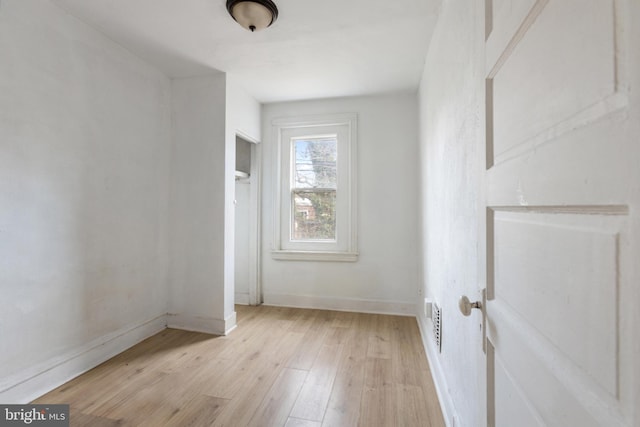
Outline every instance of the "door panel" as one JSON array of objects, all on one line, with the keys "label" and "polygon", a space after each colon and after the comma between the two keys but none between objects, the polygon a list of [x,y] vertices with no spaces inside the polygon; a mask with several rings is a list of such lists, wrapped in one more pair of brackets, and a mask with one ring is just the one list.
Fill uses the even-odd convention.
[{"label": "door panel", "polygon": [[610,210],[612,206],[627,206],[630,179],[629,168],[625,166],[629,163],[629,140],[622,137],[620,129],[624,124],[625,110],[621,109],[613,112],[603,120],[583,126],[558,136],[549,134],[550,142],[518,154],[508,161],[498,162],[485,173],[489,190],[487,204],[491,206],[576,206],[594,211],[599,209]]},{"label": "door panel", "polygon": [[494,265],[495,271],[494,296],[514,309],[530,325],[540,333],[582,370],[582,374],[591,376],[612,395],[617,395],[617,336],[614,332],[617,326],[619,235],[624,226],[624,215],[611,215],[554,213],[541,213],[529,210],[515,211],[497,211],[494,215]]},{"label": "door panel", "polygon": [[611,426],[632,424],[633,332],[629,326],[634,304],[626,298],[633,293],[632,215],[635,204],[629,183],[639,176],[631,160],[639,150],[626,130],[628,99],[622,68],[625,56],[624,44],[620,41],[623,0],[486,0],[487,11],[486,66],[486,221],[482,225],[486,241],[487,425]]},{"label": "door panel", "polygon": [[[545,425],[538,415],[534,408],[530,405],[528,399],[518,385],[518,382],[510,375],[499,358],[494,364],[495,372],[493,377],[494,381],[495,394],[500,397],[501,403],[497,408],[498,412],[495,415],[495,421],[497,425],[509,425],[514,420],[518,420],[518,427],[540,427]],[[494,351],[491,346],[490,351]]]},{"label": "door panel", "polygon": [[494,154],[498,157],[505,156],[507,152],[533,138],[543,131],[566,121],[574,116],[614,94],[616,89],[614,29],[614,8],[611,0],[566,0],[549,2],[520,41],[508,55],[493,77],[494,115]]},{"label": "door panel", "polygon": [[519,1],[505,0],[486,0],[487,12],[486,17],[487,19],[486,30],[487,41],[486,46],[486,57],[487,73],[491,74],[490,69],[500,63],[500,56],[506,56],[513,38],[519,34],[519,28],[524,25],[527,25],[527,20],[529,16],[533,17],[537,15],[533,11],[535,7],[539,8],[545,6],[536,0],[523,0]]},{"label": "door panel", "polygon": [[[557,353],[545,337],[535,332],[525,332],[529,325],[520,318],[517,311],[497,299],[491,308],[492,320],[489,329],[492,344],[495,348],[493,387],[495,391],[493,398],[495,405],[495,426],[518,426],[522,424],[540,425],[562,427],[573,426],[588,427],[617,425],[610,417],[605,414],[606,406],[591,393],[594,389],[593,382],[587,380],[575,366],[571,360]],[[511,407],[514,392],[518,393],[519,407],[528,409],[514,414]],[[599,416],[594,416],[592,412],[598,410],[602,412]]]}]

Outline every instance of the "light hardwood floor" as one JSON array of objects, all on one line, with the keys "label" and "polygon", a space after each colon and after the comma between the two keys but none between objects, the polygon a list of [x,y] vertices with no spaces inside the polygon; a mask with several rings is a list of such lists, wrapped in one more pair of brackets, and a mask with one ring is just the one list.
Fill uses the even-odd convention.
[{"label": "light hardwood floor", "polygon": [[261,306],[257,307],[237,306],[238,328],[225,337],[167,329],[38,399],[34,403],[67,403],[71,405],[71,426],[284,426],[288,427],[337,426],[364,426],[435,427],[444,425],[415,318]]}]

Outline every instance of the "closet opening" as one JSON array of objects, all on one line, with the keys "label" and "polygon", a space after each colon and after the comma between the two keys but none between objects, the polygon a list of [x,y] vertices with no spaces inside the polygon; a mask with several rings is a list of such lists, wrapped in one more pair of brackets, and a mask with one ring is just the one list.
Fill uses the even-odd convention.
[{"label": "closet opening", "polygon": [[261,305],[262,297],[260,282],[260,229],[259,225],[260,217],[260,161],[260,144],[242,136],[236,135],[235,198],[235,260],[234,264],[235,276],[235,304],[248,305]]}]

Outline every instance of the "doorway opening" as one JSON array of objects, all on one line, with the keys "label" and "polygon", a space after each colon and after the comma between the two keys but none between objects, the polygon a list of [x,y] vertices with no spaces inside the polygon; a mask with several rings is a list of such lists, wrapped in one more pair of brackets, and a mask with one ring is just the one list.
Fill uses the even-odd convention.
[{"label": "doorway opening", "polygon": [[260,144],[244,136],[236,135],[235,203],[235,304],[248,305],[260,305],[262,301],[262,296],[260,278],[260,191]]}]

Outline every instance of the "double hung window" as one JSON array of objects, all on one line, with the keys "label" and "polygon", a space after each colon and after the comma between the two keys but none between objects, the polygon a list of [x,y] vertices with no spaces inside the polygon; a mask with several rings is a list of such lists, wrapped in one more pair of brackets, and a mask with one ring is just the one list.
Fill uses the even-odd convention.
[{"label": "double hung window", "polygon": [[356,131],[356,115],[342,115],[299,119],[286,119],[273,121],[277,141],[278,197],[276,219],[276,247],[273,253],[274,258],[296,260],[353,261],[357,258],[356,241],[355,171]]}]

